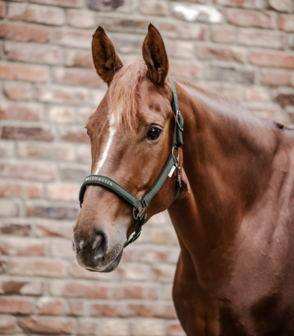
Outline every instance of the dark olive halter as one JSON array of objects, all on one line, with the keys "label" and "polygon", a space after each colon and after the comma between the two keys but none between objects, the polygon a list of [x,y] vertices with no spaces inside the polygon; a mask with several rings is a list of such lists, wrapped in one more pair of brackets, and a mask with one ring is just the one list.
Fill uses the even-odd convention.
[{"label": "dark olive halter", "polygon": [[175,84],[171,76],[170,77],[172,93],[172,108],[176,117],[176,121],[172,147],[172,152],[169,156],[165,165],[156,180],[147,192],[139,199],[113,180],[107,177],[99,175],[91,175],[86,178],[81,187],[79,195],[80,207],[82,205],[85,192],[88,185],[96,185],[104,187],[120,197],[133,207],[133,213],[134,217],[137,221],[134,235],[128,239],[124,246],[125,247],[136,240],[140,236],[143,225],[148,215],[143,212],[150,202],[160,189],[168,177],[172,177],[174,170],[177,169],[177,176],[175,193],[173,201],[177,200],[181,186],[181,180],[179,162],[179,151],[177,158],[174,154],[174,151],[183,146],[183,130],[184,120],[179,110],[177,92]]}]

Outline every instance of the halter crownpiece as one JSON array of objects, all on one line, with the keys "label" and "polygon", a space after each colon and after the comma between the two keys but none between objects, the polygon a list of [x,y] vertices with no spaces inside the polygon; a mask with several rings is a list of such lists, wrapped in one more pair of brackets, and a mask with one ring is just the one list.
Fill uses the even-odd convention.
[{"label": "halter crownpiece", "polygon": [[[168,177],[172,177],[174,170],[177,169],[176,189],[173,201],[177,200],[181,186],[181,180],[179,162],[179,153],[178,149],[183,146],[183,132],[184,120],[179,109],[177,92],[175,84],[171,76],[169,76],[170,78],[172,93],[172,108],[176,118],[175,128],[172,147],[172,152],[169,156],[164,167],[154,183],[146,193],[139,199],[119,184],[106,176],[98,175],[91,175],[86,178],[81,186],[79,195],[80,207],[82,205],[85,192],[88,185],[95,185],[103,187],[112,192],[124,200],[133,207],[133,214],[136,221],[137,219],[134,235],[128,239],[124,246],[125,247],[136,240],[141,234],[143,224],[144,224],[148,215],[143,213],[145,209],[160,189]],[[174,150],[178,150],[178,156],[174,156]]]}]

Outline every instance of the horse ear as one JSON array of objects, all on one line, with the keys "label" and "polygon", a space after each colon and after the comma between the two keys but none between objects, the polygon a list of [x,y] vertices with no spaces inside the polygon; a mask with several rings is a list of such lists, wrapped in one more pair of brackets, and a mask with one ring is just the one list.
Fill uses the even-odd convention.
[{"label": "horse ear", "polygon": [[149,23],[148,32],[143,43],[142,51],[144,60],[148,68],[148,72],[147,76],[156,84],[160,86],[163,86],[165,80],[168,73],[169,67],[169,63],[168,58],[163,40],[158,30],[151,24]]},{"label": "horse ear", "polygon": [[114,75],[117,71],[123,67],[122,61],[120,59],[117,55],[115,51],[114,47],[112,43],[106,34],[103,28],[99,26],[93,36],[92,45],[92,54],[94,65],[99,76],[101,77],[103,81],[110,85]]}]

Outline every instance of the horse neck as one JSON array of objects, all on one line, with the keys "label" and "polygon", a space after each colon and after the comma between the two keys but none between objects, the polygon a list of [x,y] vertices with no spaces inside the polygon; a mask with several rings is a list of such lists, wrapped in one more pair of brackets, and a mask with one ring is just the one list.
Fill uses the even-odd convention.
[{"label": "horse neck", "polygon": [[229,102],[222,98],[207,94],[189,85],[181,83],[177,87],[180,107],[185,121],[184,131],[183,162],[183,169],[187,178],[190,191],[182,193],[177,201],[170,207],[169,212],[179,238],[183,253],[190,256],[189,259],[203,276],[210,274],[208,267],[221,268],[228,262],[223,256],[229,252],[234,238],[245,214],[263,192],[266,187],[271,175],[272,167],[271,163],[277,146],[277,135],[274,124],[268,123],[260,120],[236,104]]}]

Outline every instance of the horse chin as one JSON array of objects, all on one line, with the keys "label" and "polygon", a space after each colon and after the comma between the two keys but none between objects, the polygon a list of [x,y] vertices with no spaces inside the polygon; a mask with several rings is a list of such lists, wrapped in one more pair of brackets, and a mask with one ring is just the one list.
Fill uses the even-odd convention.
[{"label": "horse chin", "polygon": [[121,251],[113,261],[104,268],[98,267],[94,268],[84,267],[89,271],[94,272],[107,273],[111,272],[116,269],[116,268],[119,264],[122,256],[123,254],[123,248]]}]

